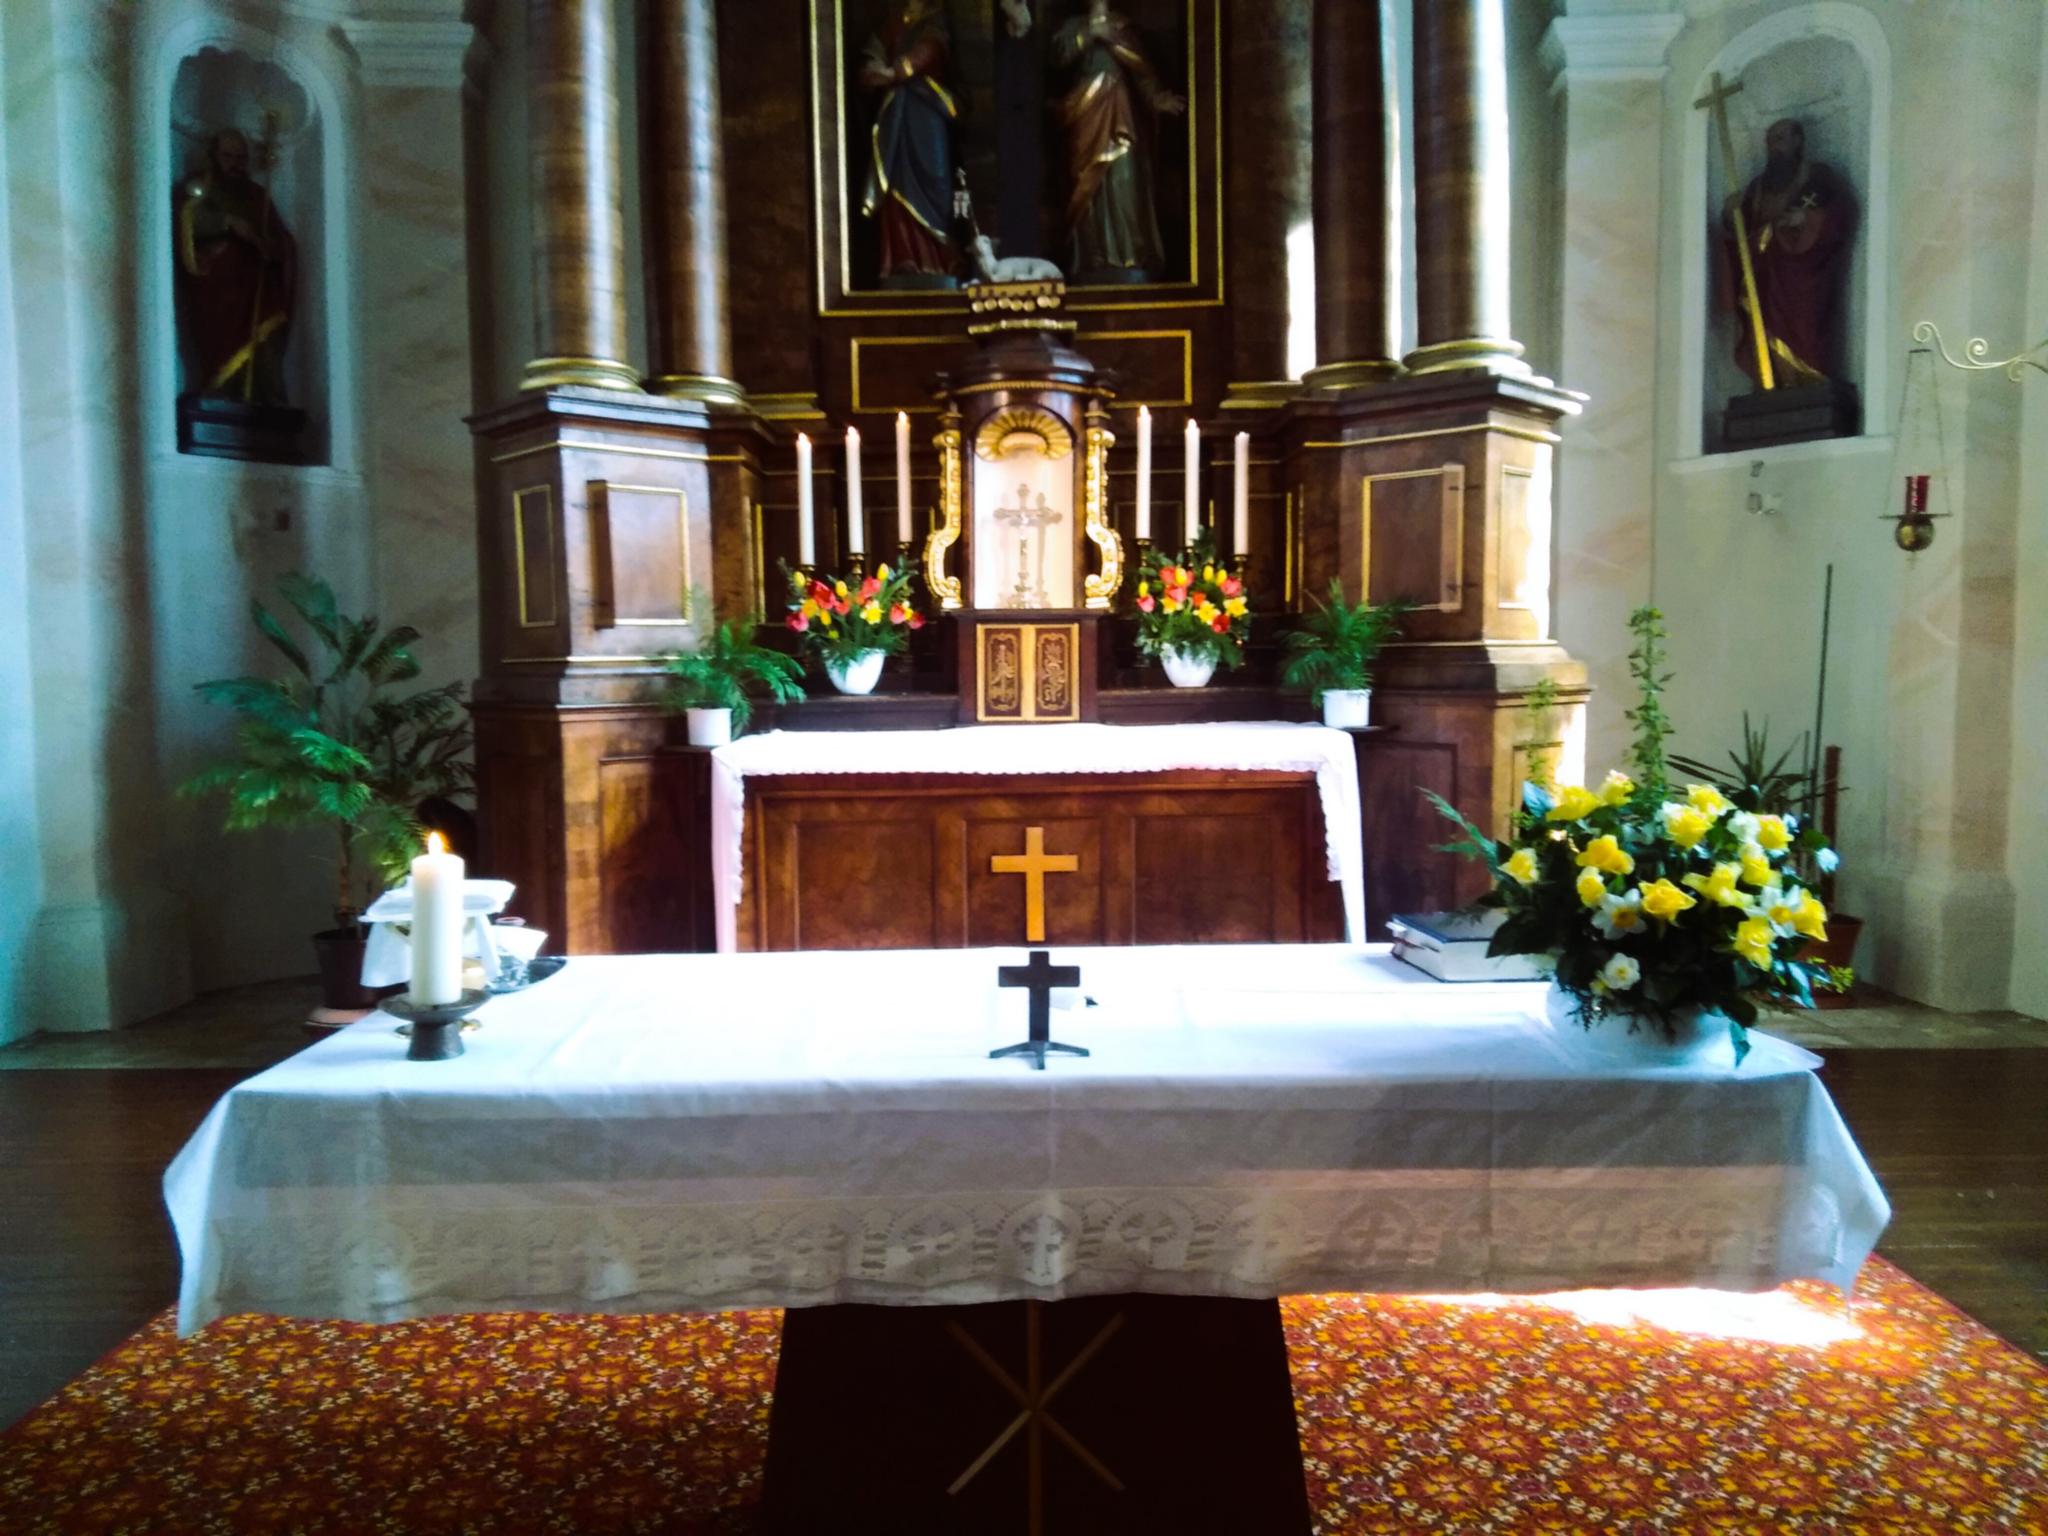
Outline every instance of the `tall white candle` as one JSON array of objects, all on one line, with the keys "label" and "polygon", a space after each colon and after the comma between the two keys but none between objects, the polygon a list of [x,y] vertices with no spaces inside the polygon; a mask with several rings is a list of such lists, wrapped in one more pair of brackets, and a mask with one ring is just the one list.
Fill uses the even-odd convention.
[{"label": "tall white candle", "polygon": [[442,835],[430,832],[426,851],[411,863],[410,1001],[417,1006],[434,1006],[459,1002],[462,992],[465,869],[463,859],[447,851]]},{"label": "tall white candle", "polygon": [[861,473],[861,440],[857,428],[848,425],[845,435],[845,450],[847,485],[847,515],[848,551],[865,553],[865,540],[863,497]]},{"label": "tall white candle", "polygon": [[815,568],[816,562],[813,487],[812,445],[807,435],[799,433],[797,439],[798,529],[799,564],[807,568]]},{"label": "tall white candle", "polygon": [[1151,533],[1151,491],[1152,457],[1151,419],[1148,407],[1141,405],[1138,410],[1137,423],[1137,477],[1135,527],[1135,537],[1140,540],[1149,540]]},{"label": "tall white candle", "polygon": [[896,421],[897,517],[898,543],[908,546],[913,539],[910,420],[906,412],[899,412]]},{"label": "tall white candle", "polygon": [[1235,436],[1234,445],[1233,519],[1233,555],[1242,556],[1248,552],[1249,528],[1249,450],[1250,440],[1248,432],[1239,431]]},{"label": "tall white candle", "polygon": [[1192,416],[1187,422],[1184,441],[1185,457],[1184,475],[1185,485],[1185,500],[1184,531],[1186,544],[1191,547],[1200,534],[1200,430]]}]

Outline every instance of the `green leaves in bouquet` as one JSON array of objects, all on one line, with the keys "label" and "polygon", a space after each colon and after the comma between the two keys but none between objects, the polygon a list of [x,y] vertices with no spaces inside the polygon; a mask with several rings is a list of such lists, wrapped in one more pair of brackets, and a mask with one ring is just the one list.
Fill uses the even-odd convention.
[{"label": "green leaves in bouquet", "polygon": [[[792,703],[804,700],[803,667],[795,657],[759,644],[755,638],[760,619],[752,617],[719,620],[702,639],[696,649],[668,657],[664,665],[669,680],[663,703],[674,711],[692,708],[729,708],[734,734],[742,733],[753,716],[753,691],[758,688],[776,702]],[[693,602],[693,608],[709,608],[701,597]]]},{"label": "green leaves in bouquet", "polygon": [[315,577],[295,572],[281,579],[277,591],[306,633],[302,635],[259,599],[251,604],[251,622],[289,668],[284,678],[245,676],[211,680],[195,686],[201,697],[238,715],[234,754],[195,773],[180,786],[180,795],[222,800],[226,830],[328,824],[337,834],[335,922],[348,927],[371,892],[358,885],[358,868],[368,868],[380,889],[403,878],[424,837],[417,810],[424,801],[468,794],[474,777],[467,755],[472,741],[461,682],[399,695],[388,691],[421,675],[412,647],[420,632],[404,624],[385,631],[376,616],[343,616],[330,586]]}]

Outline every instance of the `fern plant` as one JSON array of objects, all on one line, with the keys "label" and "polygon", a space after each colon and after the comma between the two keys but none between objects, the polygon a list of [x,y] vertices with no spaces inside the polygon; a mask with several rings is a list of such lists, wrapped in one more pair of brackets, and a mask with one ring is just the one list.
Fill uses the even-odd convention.
[{"label": "fern plant", "polygon": [[330,586],[317,578],[293,572],[282,579],[278,591],[311,637],[303,641],[259,599],[252,603],[252,621],[289,666],[284,678],[236,677],[197,684],[200,696],[234,711],[240,720],[235,754],[186,780],[180,794],[222,799],[227,829],[328,825],[336,832],[335,925],[351,928],[369,897],[403,879],[424,838],[416,808],[429,798],[464,796],[472,787],[471,738],[460,682],[406,693],[394,691],[422,670],[411,648],[420,633],[408,625],[381,630],[378,618],[342,616]]},{"label": "fern plant", "polygon": [[672,655],[665,664],[669,680],[666,702],[671,709],[704,708],[729,708],[734,735],[743,732],[753,713],[752,690],[757,684],[776,702],[800,702],[804,697],[802,664],[795,658],[755,642],[756,621],[750,618],[742,621],[720,620],[695,650]]},{"label": "fern plant", "polygon": [[1285,687],[1308,690],[1313,705],[1320,705],[1325,692],[1366,689],[1371,685],[1370,666],[1386,642],[1398,632],[1398,620],[1406,604],[1347,603],[1340,579],[1331,579],[1328,603],[1312,598],[1315,608],[1286,639],[1281,678]]}]

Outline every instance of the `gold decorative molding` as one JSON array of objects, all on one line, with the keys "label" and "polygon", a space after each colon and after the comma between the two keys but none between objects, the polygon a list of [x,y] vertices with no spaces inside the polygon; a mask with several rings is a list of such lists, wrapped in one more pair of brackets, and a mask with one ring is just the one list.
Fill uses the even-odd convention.
[{"label": "gold decorative molding", "polygon": [[1084,530],[1088,539],[1096,545],[1101,559],[1101,571],[1084,576],[1085,607],[1092,609],[1108,609],[1123,583],[1123,559],[1121,539],[1109,521],[1106,469],[1108,454],[1117,439],[1108,426],[1108,412],[1098,403],[1090,403],[1085,431],[1084,495]]},{"label": "gold decorative molding", "polygon": [[[1464,553],[1463,520],[1465,466],[1454,461],[1437,466],[1362,476],[1362,512],[1360,528],[1361,597],[1369,600],[1372,589],[1372,547],[1375,485],[1383,483],[1434,478],[1441,479],[1438,538],[1439,600],[1433,603],[1407,599],[1416,611],[1460,612],[1464,605]],[[1408,594],[1394,593],[1389,597],[1406,598]]]},{"label": "gold decorative molding", "polygon": [[1299,445],[1306,450],[1342,450],[1390,443],[1477,433],[1493,433],[1522,440],[1556,446],[1562,439],[1556,434],[1536,429],[1494,422],[1480,422],[1461,425],[1339,440],[1309,440]]},{"label": "gold decorative molding", "polygon": [[984,420],[975,434],[974,451],[978,458],[990,462],[999,461],[1014,452],[1035,450],[1048,460],[1064,459],[1073,451],[1073,435],[1066,423],[1040,406],[1013,406],[1000,409]]},{"label": "gold decorative molding", "polygon": [[942,416],[942,429],[932,440],[940,455],[940,505],[941,525],[928,534],[924,554],[925,584],[944,610],[958,610],[962,605],[961,578],[946,574],[946,552],[960,539],[963,525],[960,415],[956,408],[948,407]]},{"label": "gold decorative molding", "polygon": [[565,386],[595,387],[637,394],[642,393],[641,381],[636,372],[623,362],[605,358],[564,355],[533,358],[527,363],[521,381],[522,390],[542,390]]},{"label": "gold decorative molding", "polygon": [[[688,512],[686,492],[674,487],[602,481],[589,481],[588,491],[593,510],[602,507],[603,559],[594,567],[600,583],[594,594],[593,627],[601,629],[620,627],[686,628],[694,624],[690,603],[691,585]],[[616,562],[613,539],[613,496],[615,492],[674,499],[678,545],[679,580],[676,593],[677,617],[624,617],[617,615]]]},{"label": "gold decorative molding", "polygon": [[1226,384],[1225,396],[1220,405],[1222,410],[1266,410],[1285,405],[1302,395],[1305,381],[1279,380],[1275,381],[1232,381]]},{"label": "gold decorative molding", "polygon": [[562,437],[493,456],[491,463],[504,463],[553,451],[577,451],[639,458],[704,463],[745,463],[745,456],[740,454],[713,454],[701,451],[662,449]]},{"label": "gold decorative molding", "polygon": [[[552,487],[548,483],[521,489],[513,493],[515,574],[519,627],[524,628],[552,628],[558,621],[558,611],[554,599],[553,565],[554,531]],[[546,573],[548,603],[546,617],[535,618],[529,596],[529,570],[536,565]],[[541,552],[538,560],[530,559],[527,498],[538,495],[541,499],[540,538]]]}]

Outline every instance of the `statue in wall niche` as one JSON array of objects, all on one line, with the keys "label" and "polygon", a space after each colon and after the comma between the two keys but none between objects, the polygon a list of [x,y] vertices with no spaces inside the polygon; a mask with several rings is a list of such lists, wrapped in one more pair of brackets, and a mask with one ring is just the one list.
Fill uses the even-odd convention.
[{"label": "statue in wall niche", "polygon": [[1840,377],[1840,319],[1858,212],[1855,194],[1839,171],[1806,155],[1805,132],[1799,120],[1787,118],[1772,123],[1766,133],[1766,163],[1762,172],[1724,206],[1722,299],[1739,317],[1735,358],[1746,374],[1761,384],[1753,317],[1742,283],[1734,209],[1741,207],[1763,333],[1776,388],[1824,385]]},{"label": "statue in wall niche", "polygon": [[880,27],[867,44],[860,73],[861,84],[880,93],[861,212],[877,222],[880,278],[889,287],[952,287],[956,284],[960,253],[952,232],[955,201],[955,127],[960,111],[947,81],[951,36],[939,0],[890,0]]},{"label": "statue in wall niche", "polygon": [[1183,114],[1186,100],[1165,87],[1144,52],[1136,28],[1104,0],[1089,0],[1085,13],[1068,20],[1053,37],[1055,62],[1073,70],[1072,84],[1061,105],[1072,184],[1066,215],[1072,251],[1069,269],[1080,283],[1151,281],[1163,267],[1163,248],[1154,196],[1154,130],[1157,118]]},{"label": "statue in wall niche", "polygon": [[288,405],[283,366],[295,294],[297,257],[294,238],[264,189],[252,175],[252,145],[241,130],[226,127],[210,136],[205,166],[177,187],[175,228],[178,318],[188,394],[279,407]]}]

